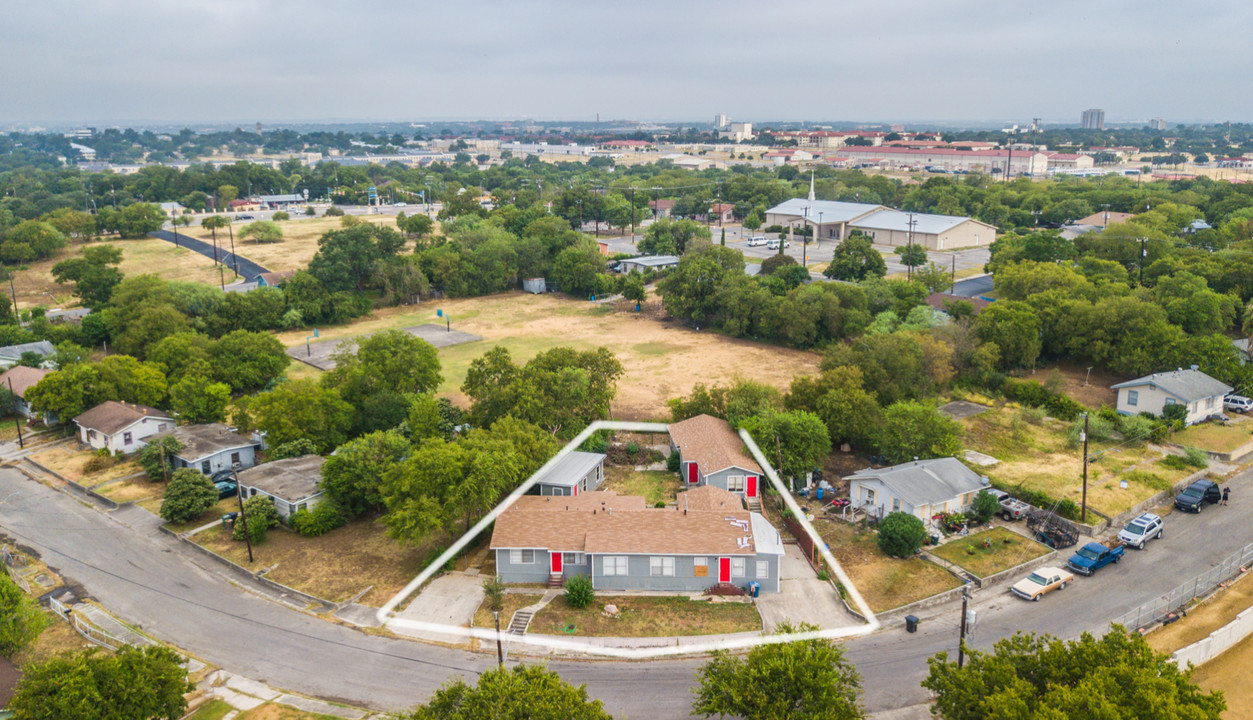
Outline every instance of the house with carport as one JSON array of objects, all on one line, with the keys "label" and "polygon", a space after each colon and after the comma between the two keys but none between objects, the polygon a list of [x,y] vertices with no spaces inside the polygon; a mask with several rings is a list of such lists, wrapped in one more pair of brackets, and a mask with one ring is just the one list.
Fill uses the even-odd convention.
[{"label": "house with carport", "polygon": [[759,464],[747,454],[742,440],[727,421],[704,414],[669,425],[672,452],[679,452],[681,478],[687,487],[711,485],[745,498],[751,503],[757,503],[761,491],[760,484],[764,473]]},{"label": "house with carport", "polygon": [[105,449],[112,453],[130,454],[144,447],[148,438],[173,428],[176,424],[170,414],[147,406],[117,401],[107,401],[83,413],[73,419],[80,442],[94,449]]},{"label": "house with carport", "polygon": [[870,518],[881,518],[892,512],[903,512],[916,516],[929,526],[935,515],[942,513],[965,512],[971,508],[976,494],[990,486],[988,479],[972,471],[955,457],[919,460],[883,468],[870,468],[859,471],[845,478],[849,483],[849,494],[851,506],[866,513]]},{"label": "house with carport", "polygon": [[647,507],[643,496],[620,496],[613,492],[597,491],[574,496],[520,496],[495,521],[490,547],[496,555],[496,571],[506,583],[545,583],[554,588],[575,575],[589,576],[596,591],[637,591],[702,592],[719,585],[732,585],[745,589],[758,582],[761,592],[778,593],[780,562],[785,549],[779,532],[758,513],[745,510],[738,495],[709,485],[679,493],[674,507]]},{"label": "house with carport", "polygon": [[1166,406],[1178,404],[1186,407],[1185,424],[1191,425],[1222,414],[1225,396],[1232,392],[1232,387],[1206,374],[1193,365],[1191,368],[1153,374],[1111,386],[1118,393],[1116,409],[1119,414],[1130,415],[1146,412],[1161,416]]}]

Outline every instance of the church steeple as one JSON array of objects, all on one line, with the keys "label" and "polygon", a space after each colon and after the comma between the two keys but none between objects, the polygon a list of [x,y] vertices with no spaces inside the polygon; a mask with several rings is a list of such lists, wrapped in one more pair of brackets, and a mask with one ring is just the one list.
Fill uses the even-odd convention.
[{"label": "church steeple", "polygon": [[810,203],[815,202],[816,198],[815,194],[814,177],[814,173],[811,168],[811,180],[808,199]]}]

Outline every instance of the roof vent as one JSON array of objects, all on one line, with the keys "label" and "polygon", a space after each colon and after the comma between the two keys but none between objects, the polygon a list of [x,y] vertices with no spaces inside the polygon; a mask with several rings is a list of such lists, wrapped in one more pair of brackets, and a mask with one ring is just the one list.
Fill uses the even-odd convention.
[{"label": "roof vent", "polygon": [[1191,370],[1195,371],[1199,370],[1199,365],[1195,364],[1194,364],[1190,366]]}]

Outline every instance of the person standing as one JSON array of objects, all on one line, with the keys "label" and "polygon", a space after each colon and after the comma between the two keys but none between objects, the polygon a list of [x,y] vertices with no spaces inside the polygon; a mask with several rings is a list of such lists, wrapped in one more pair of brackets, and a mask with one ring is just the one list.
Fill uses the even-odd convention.
[{"label": "person standing", "polygon": [[1224,488],[1222,494],[1221,505],[1225,506],[1229,504],[1230,486]]}]

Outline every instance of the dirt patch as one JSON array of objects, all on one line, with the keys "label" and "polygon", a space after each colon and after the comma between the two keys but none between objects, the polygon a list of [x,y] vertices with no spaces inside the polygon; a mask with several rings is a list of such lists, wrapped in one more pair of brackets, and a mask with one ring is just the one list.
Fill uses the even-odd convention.
[{"label": "dirt patch", "polygon": [[50,622],[33,645],[12,658],[20,666],[41,662],[63,655],[97,647],[83,638],[64,621],[59,619],[48,612]]},{"label": "dirt patch", "polygon": [[671,503],[675,501],[676,495],[682,488],[682,482],[677,474],[666,471],[635,471],[632,467],[610,466],[605,468],[605,480],[600,490],[616,492],[620,495],[642,495],[647,505],[652,506],[659,502]]},{"label": "dirt patch", "polygon": [[237,715],[235,720],[340,720],[334,716],[308,712],[287,706],[270,703],[260,706],[250,711]]},{"label": "dirt patch", "polygon": [[1147,643],[1158,651],[1170,653],[1205,638],[1211,633],[1234,620],[1236,615],[1253,606],[1253,581],[1248,580],[1246,573],[1226,589],[1189,611],[1187,617],[1172,624],[1163,626],[1146,636]]},{"label": "dirt patch", "polygon": [[21,672],[17,666],[7,658],[0,656],[0,708],[5,707],[12,698],[17,684],[21,677]]},{"label": "dirt patch", "polygon": [[85,467],[87,463],[97,456],[94,451],[79,450],[74,444],[65,444],[45,449],[29,457],[41,465],[54,471],[66,478],[88,487],[95,487],[109,481],[135,474],[142,469],[136,461],[123,462],[95,472],[87,472]]},{"label": "dirt patch", "polygon": [[1089,368],[1068,363],[1041,366],[1034,371],[1024,374],[1023,379],[1034,380],[1043,384],[1055,370],[1062,380],[1061,391],[1076,401],[1095,410],[1103,405],[1116,406],[1117,392],[1110,386],[1131,379],[1110,373],[1098,367]]},{"label": "dirt patch", "polygon": [[[294,216],[292,220],[279,222],[284,238],[280,243],[258,243],[254,241],[241,239],[238,234],[247,223],[234,223],[229,231],[225,228],[217,230],[218,246],[230,249],[230,233],[234,232],[234,247],[239,256],[246,258],[273,272],[304,270],[317,251],[319,238],[328,231],[342,229],[341,217],[300,218]],[[212,232],[196,225],[179,230],[180,235],[185,234],[207,242],[212,242]],[[395,217],[388,215],[353,216],[363,221],[395,228]]]},{"label": "dirt patch", "polygon": [[374,587],[357,602],[376,607],[389,599],[422,570],[428,549],[404,546],[388,536],[381,522],[373,518],[362,518],[319,537],[305,538],[283,527],[272,529],[264,543],[254,546],[254,563],[248,563],[245,543],[232,541],[224,528],[217,527],[195,535],[192,540],[250,570],[272,568],[266,575],[269,579],[333,602],[345,601],[368,587]]},{"label": "dirt patch", "polygon": [[[788,349],[688,328],[679,323],[662,319],[656,301],[646,304],[647,312],[619,311],[610,306],[558,296],[510,292],[480,298],[441,300],[414,306],[382,309],[351,325],[326,330],[323,335],[327,340],[439,321],[434,315],[437,308],[450,315],[452,328],[482,336],[486,340],[439,349],[445,380],[438,391],[465,406],[466,400],[460,389],[471,361],[498,345],[507,348],[519,364],[550,348],[563,345],[585,350],[604,345],[614,353],[625,368],[612,409],[614,420],[669,420],[667,399],[689,394],[696,383],[727,384],[737,377],[749,377],[785,391],[795,375],[816,374],[821,355],[814,352]],[[278,334],[279,340],[288,346],[304,345],[306,330]]]},{"label": "dirt patch", "polygon": [[[685,596],[672,597],[644,596],[598,596],[587,608],[579,609],[571,608],[562,596],[557,598],[535,615],[531,623],[530,632],[553,635],[616,637],[658,637],[703,635],[758,631],[762,628],[760,616],[753,605],[740,602],[712,602],[690,599]],[[611,618],[603,610],[607,604],[615,605],[619,612]]]},{"label": "dirt patch", "polygon": [[159,506],[164,497],[166,484],[161,482],[152,482],[145,475],[113,482],[94,488],[95,491],[118,503],[150,501],[155,502]]},{"label": "dirt patch", "polygon": [[[509,626],[514,613],[522,608],[538,603],[542,597],[542,594],[530,594],[506,593],[503,599],[503,607],[499,614],[502,631]],[[472,623],[473,627],[494,629],[494,618],[485,601],[474,614]]]},{"label": "dirt patch", "polygon": [[1227,709],[1221,716],[1226,720],[1244,720],[1253,716],[1253,694],[1249,690],[1253,685],[1253,636],[1249,636],[1223,654],[1195,670],[1191,679],[1204,690],[1213,691],[1223,691],[1227,704]]}]

